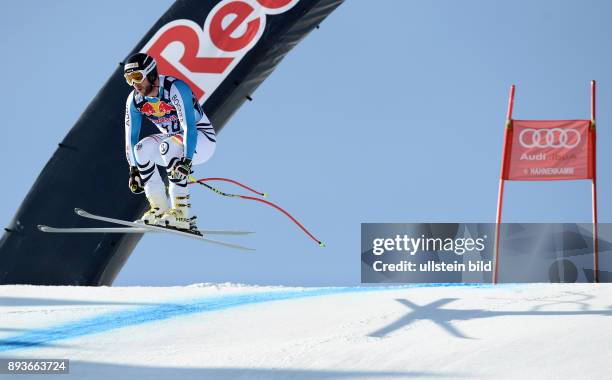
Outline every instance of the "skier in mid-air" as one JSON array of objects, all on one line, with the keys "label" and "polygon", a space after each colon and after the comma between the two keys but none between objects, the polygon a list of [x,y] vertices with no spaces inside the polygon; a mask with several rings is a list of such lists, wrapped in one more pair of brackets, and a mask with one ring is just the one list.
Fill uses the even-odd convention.
[{"label": "skier in mid-air", "polygon": [[[192,180],[192,166],[208,161],[214,153],[216,146],[216,133],[192,91],[185,82],[173,77],[159,74],[154,58],[144,53],[136,53],[128,58],[123,67],[125,80],[133,89],[127,97],[125,119],[125,141],[126,155],[129,166],[129,189],[136,194],[144,193],[151,207],[135,222],[90,213],[80,208],[75,208],[75,213],[84,218],[116,224],[116,227],[67,228],[38,225],[40,231],[50,233],[139,233],[156,231],[187,236],[209,243],[251,252],[252,248],[232,243],[210,239],[207,235],[247,235],[253,232],[228,230],[198,230],[194,216],[190,215],[188,180]],[[325,244],[312,235],[305,227],[286,211],[271,202],[257,198],[238,194],[229,194],[202,183],[206,187],[221,195],[258,201],[273,207],[285,214],[313,240],[324,248]],[[140,139],[140,133],[144,114],[162,133],[153,134]],[[267,193],[261,193],[232,179],[216,178],[238,185],[265,198]],[[164,168],[169,181],[168,190],[161,176],[157,166]]]},{"label": "skier in mid-air", "polygon": [[[126,155],[129,165],[129,189],[136,194],[144,192],[150,205],[150,209],[144,213],[138,222],[196,232],[195,216],[190,215],[189,191],[187,185],[192,166],[206,162],[213,155],[216,145],[216,137],[214,129],[199,103],[186,83],[176,78],[159,74],[155,60],[149,54],[137,53],[128,58],[124,65],[124,75],[127,83],[134,88],[127,98],[125,120]],[[161,133],[148,136],[138,142],[143,115],[156,125]],[[168,193],[156,165],[162,166],[168,174],[169,184]]]}]

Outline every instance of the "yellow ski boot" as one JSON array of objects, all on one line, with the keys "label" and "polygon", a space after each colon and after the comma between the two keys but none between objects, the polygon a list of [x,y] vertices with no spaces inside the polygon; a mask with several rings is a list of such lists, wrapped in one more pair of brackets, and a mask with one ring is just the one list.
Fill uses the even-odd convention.
[{"label": "yellow ski boot", "polygon": [[193,233],[197,233],[197,227],[195,223],[196,216],[189,218],[189,212],[191,205],[188,203],[182,203],[189,200],[189,194],[184,196],[177,196],[173,201],[173,207],[165,211],[159,219],[157,224],[163,227],[175,229]]},{"label": "yellow ski boot", "polygon": [[158,224],[159,220],[168,209],[168,202],[164,194],[164,197],[159,196],[155,196],[147,197],[150,207],[142,216],[140,219],[136,220],[137,223],[141,223],[145,224],[154,225]]}]

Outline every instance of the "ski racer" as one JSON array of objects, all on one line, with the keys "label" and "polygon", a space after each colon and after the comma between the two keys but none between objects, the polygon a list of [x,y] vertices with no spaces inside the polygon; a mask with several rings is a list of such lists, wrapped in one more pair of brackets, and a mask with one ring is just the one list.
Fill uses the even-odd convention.
[{"label": "ski racer", "polygon": [[[189,190],[186,183],[192,171],[192,166],[208,161],[214,153],[216,145],[215,131],[199,103],[186,83],[176,78],[159,74],[155,60],[149,54],[137,53],[128,58],[124,65],[124,75],[127,82],[133,89],[126,101],[125,128],[126,154],[129,165],[129,189],[136,194],[144,192],[151,207],[137,222],[196,232],[195,216],[190,216]],[[143,116],[150,120],[161,132],[140,139],[140,132]],[[169,182],[168,190],[158,170],[157,165],[166,170]]]}]

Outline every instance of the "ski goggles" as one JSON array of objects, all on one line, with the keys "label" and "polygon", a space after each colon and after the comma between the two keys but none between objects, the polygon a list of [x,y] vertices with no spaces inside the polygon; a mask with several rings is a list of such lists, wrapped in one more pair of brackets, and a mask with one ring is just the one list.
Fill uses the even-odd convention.
[{"label": "ski goggles", "polygon": [[148,74],[156,68],[156,63],[153,59],[147,67],[142,70],[136,70],[137,66],[138,67],[136,63],[130,63],[125,66],[124,76],[127,82],[131,87],[135,83],[142,83]]},{"label": "ski goggles", "polygon": [[137,70],[139,71],[134,71],[127,73],[124,74],[127,83],[131,86],[135,83],[139,83],[138,84],[143,82],[146,76],[145,72],[142,70]]}]

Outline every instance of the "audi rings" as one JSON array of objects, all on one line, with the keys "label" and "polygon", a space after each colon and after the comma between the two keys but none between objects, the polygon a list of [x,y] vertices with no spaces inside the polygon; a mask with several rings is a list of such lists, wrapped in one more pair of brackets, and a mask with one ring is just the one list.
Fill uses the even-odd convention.
[{"label": "audi rings", "polygon": [[[575,148],[581,141],[581,133],[575,129],[569,128],[565,129],[559,128],[552,128],[550,129],[525,129],[520,132],[519,137],[519,143],[526,148]],[[571,138],[575,135],[575,139]]]}]

